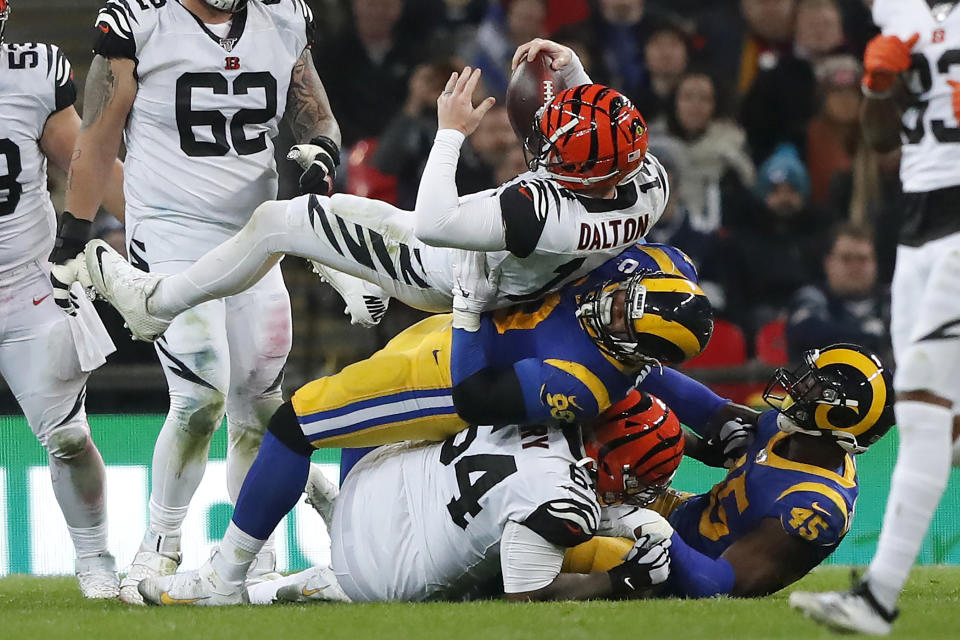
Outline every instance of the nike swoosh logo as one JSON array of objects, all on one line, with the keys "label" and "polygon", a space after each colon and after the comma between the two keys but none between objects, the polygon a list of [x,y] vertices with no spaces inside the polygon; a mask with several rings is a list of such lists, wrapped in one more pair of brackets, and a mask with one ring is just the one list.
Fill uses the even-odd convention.
[{"label": "nike swoosh logo", "polygon": [[438,355],[440,351],[441,350],[437,349],[432,351],[436,364],[440,365],[439,364],[439,360]]},{"label": "nike swoosh logo", "polygon": [[829,511],[823,508],[816,501],[811,504],[812,508],[817,511],[826,515],[830,515]]},{"label": "nike swoosh logo", "polygon": [[47,294],[39,298],[33,298],[32,302],[34,306],[38,305],[51,295],[52,294]]},{"label": "nike swoosh logo", "polygon": [[182,605],[191,604],[203,600],[208,599],[208,597],[204,597],[180,599],[171,597],[167,591],[161,593],[160,602],[164,605]]},{"label": "nike swoosh logo", "polygon": [[627,586],[629,588],[632,590],[636,590],[632,583],[632,579],[630,577],[626,577],[625,579],[624,577],[624,582]]},{"label": "nike swoosh logo", "polygon": [[98,246],[96,250],[95,254],[100,272],[102,277],[103,270],[102,261],[102,256],[108,251],[102,246]]},{"label": "nike swoosh logo", "polygon": [[103,33],[107,33],[111,32],[109,26],[100,24],[102,25],[98,25],[98,27]]},{"label": "nike swoosh logo", "polygon": [[321,589],[320,588],[314,589],[308,589],[305,587],[301,589],[301,594],[306,597],[309,597],[321,591]]}]

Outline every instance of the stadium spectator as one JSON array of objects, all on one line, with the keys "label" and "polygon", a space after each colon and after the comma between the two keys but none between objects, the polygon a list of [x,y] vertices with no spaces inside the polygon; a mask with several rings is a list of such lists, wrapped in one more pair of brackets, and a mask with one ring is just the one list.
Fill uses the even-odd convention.
[{"label": "stadium spectator", "polygon": [[806,286],[797,291],[792,302],[786,330],[788,349],[791,361],[796,362],[805,350],[842,342],[859,344],[879,354],[884,361],[891,361],[889,331],[889,293],[878,286],[878,268],[872,231],[869,227],[847,223],[834,231],[831,247],[823,262],[826,279],[823,286]]},{"label": "stadium spectator", "polygon": [[494,176],[496,167],[511,150],[520,147],[510,123],[506,107],[502,105],[497,105],[490,109],[481,121],[477,129],[468,139],[469,143],[462,147],[456,178],[458,190],[461,194],[473,193],[498,186]]},{"label": "stadium spectator", "polygon": [[647,70],[647,83],[635,97],[635,103],[648,122],[656,118],[669,109],[672,98],[678,83],[688,66],[690,55],[690,34],[684,24],[675,18],[666,17],[657,21],[651,32],[644,48],[644,57]]},{"label": "stadium spectator", "polygon": [[420,41],[397,28],[403,8],[403,0],[351,0],[351,21],[346,31],[327,45],[319,48],[314,59],[341,128],[344,147],[349,147],[362,138],[379,136],[393,115],[403,106],[407,93],[407,83],[413,69],[423,56]]},{"label": "stadium spectator", "polygon": [[483,73],[482,82],[487,95],[492,95],[499,101],[503,100],[509,80],[512,56],[518,45],[537,37],[546,36],[547,0],[504,0],[500,2],[490,2],[487,14],[477,31],[474,39],[467,41],[461,49],[461,54],[467,64],[481,69]]},{"label": "stadium spectator", "polygon": [[796,290],[817,280],[822,244],[823,214],[809,206],[810,179],[796,149],[785,144],[760,166],[752,197],[742,200],[743,215],[736,225],[732,227],[720,250],[723,260],[717,260],[714,275],[722,282],[728,317],[742,326],[748,334],[785,312]]},{"label": "stadium spectator", "polygon": [[807,135],[806,160],[811,179],[811,201],[818,206],[824,205],[828,202],[830,180],[836,173],[849,170],[857,153],[870,153],[861,142],[859,114],[862,97],[860,86],[861,69],[859,63],[851,55],[829,56],[817,64],[818,94],[820,105],[817,115],[810,122]]},{"label": "stadium spectator", "polygon": [[792,52],[769,58],[770,64],[758,70],[754,81],[741,102],[740,120],[746,130],[753,158],[758,162],[770,155],[779,144],[788,143],[800,149],[806,148],[807,127],[816,110],[816,81],[814,66],[819,60],[843,47],[844,39],[840,12],[834,0],[801,0],[797,6],[796,27]]},{"label": "stadium spectator", "polygon": [[447,80],[455,69],[448,62],[417,65],[410,77],[407,96],[402,108],[391,120],[380,138],[373,160],[374,167],[381,172],[398,177],[397,188],[398,206],[407,209],[414,208],[420,177],[437,131],[436,111],[437,97],[442,91]]},{"label": "stadium spectator", "polygon": [[591,17],[585,26],[591,33],[593,45],[591,56],[593,60],[592,80],[614,87],[635,101],[647,86],[647,72],[644,62],[644,50],[650,33],[651,19],[644,0],[597,0]]},{"label": "stadium spectator", "polygon": [[703,231],[711,231],[721,226],[721,181],[728,173],[731,177],[728,183],[750,187],[755,180],[755,168],[746,151],[745,133],[734,121],[718,116],[717,86],[709,74],[694,70],[683,75],[677,85],[673,108],[665,117],[650,124],[650,138],[654,141],[665,138],[674,140],[678,144],[686,169],[674,188],[680,191],[695,226]]}]

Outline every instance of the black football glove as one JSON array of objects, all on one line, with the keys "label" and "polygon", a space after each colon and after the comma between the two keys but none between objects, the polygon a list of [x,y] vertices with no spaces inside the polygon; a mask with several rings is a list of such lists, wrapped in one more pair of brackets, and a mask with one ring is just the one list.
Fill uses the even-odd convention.
[{"label": "black football glove", "polygon": [[311,194],[325,195],[331,191],[336,174],[336,168],[340,162],[340,151],[338,145],[330,138],[326,136],[319,136],[314,138],[308,143],[292,146],[286,158],[297,162],[304,171],[299,178],[299,186],[301,194]]},{"label": "black football glove", "polygon": [[744,455],[752,442],[756,432],[756,426],[760,413],[746,406],[731,402],[720,409],[712,418],[708,429],[711,434],[707,441],[707,445],[715,456],[716,466],[731,468],[738,459]]},{"label": "black football glove", "polygon": [[671,538],[661,539],[653,544],[650,536],[645,535],[640,537],[625,557],[623,563],[608,572],[614,592],[621,594],[628,594],[665,582],[670,574],[670,560],[669,549],[671,545]]},{"label": "black football glove", "polygon": [[66,314],[75,315],[78,305],[70,292],[70,286],[81,277],[81,271],[86,269],[82,253],[86,244],[90,237],[91,222],[77,218],[65,210],[60,217],[54,248],[48,259],[51,263],[50,278],[53,289],[53,296],[56,303]]}]

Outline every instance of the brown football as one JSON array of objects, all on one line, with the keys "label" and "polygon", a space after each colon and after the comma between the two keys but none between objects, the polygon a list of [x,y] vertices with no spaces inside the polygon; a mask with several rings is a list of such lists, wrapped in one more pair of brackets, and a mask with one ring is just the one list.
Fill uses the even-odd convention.
[{"label": "brown football", "polygon": [[551,59],[541,52],[532,62],[523,60],[513,72],[506,93],[506,105],[510,122],[517,137],[524,142],[532,130],[537,110],[550,101],[559,93],[567,88],[558,75],[550,66]]}]

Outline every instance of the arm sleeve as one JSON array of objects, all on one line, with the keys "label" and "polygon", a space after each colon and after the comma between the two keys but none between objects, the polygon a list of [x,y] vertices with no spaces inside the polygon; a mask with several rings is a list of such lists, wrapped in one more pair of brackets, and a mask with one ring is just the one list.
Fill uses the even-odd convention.
[{"label": "arm sleeve", "polygon": [[53,63],[54,91],[54,113],[61,111],[71,106],[75,103],[77,96],[77,90],[74,81],[73,73],[71,65],[66,56],[59,48],[54,48],[55,54]]},{"label": "arm sleeve", "polygon": [[465,138],[459,131],[445,129],[438,131],[421,178],[414,214],[415,218],[415,234],[418,239],[429,245],[481,251],[502,251],[506,246],[499,200],[495,197],[467,199],[461,202],[458,195],[455,179],[460,149]]},{"label": "arm sleeve", "polygon": [[126,2],[108,2],[100,11],[95,22],[93,52],[106,58],[123,58],[136,60],[137,46],[134,31],[135,26],[140,20],[132,11]]},{"label": "arm sleeve", "polygon": [[527,422],[577,423],[592,419],[609,406],[609,401],[594,395],[598,390],[591,389],[586,383],[578,378],[565,361],[553,360],[544,361],[532,358],[519,361],[514,366],[523,394]]},{"label": "arm sleeve", "polygon": [[735,573],[732,565],[724,558],[713,559],[688,546],[678,533],[674,533],[671,538],[670,555],[670,575],[666,583],[667,589],[674,595],[692,598],[703,598],[731,593],[735,582]]},{"label": "arm sleeve", "polygon": [[573,53],[571,62],[557,72],[560,79],[565,83],[567,87],[574,87],[586,84],[593,84],[592,80],[586,72],[581,61],[575,52]]},{"label": "arm sleeve", "polygon": [[673,369],[664,367],[650,372],[638,386],[640,390],[656,396],[674,410],[680,422],[704,437],[708,437],[707,424],[717,411],[730,402],[729,399],[720,397],[706,386]]},{"label": "arm sleeve", "polygon": [[524,593],[548,587],[560,573],[566,548],[549,541],[528,527],[511,520],[506,523],[502,536],[500,549],[504,591],[508,593]]}]

